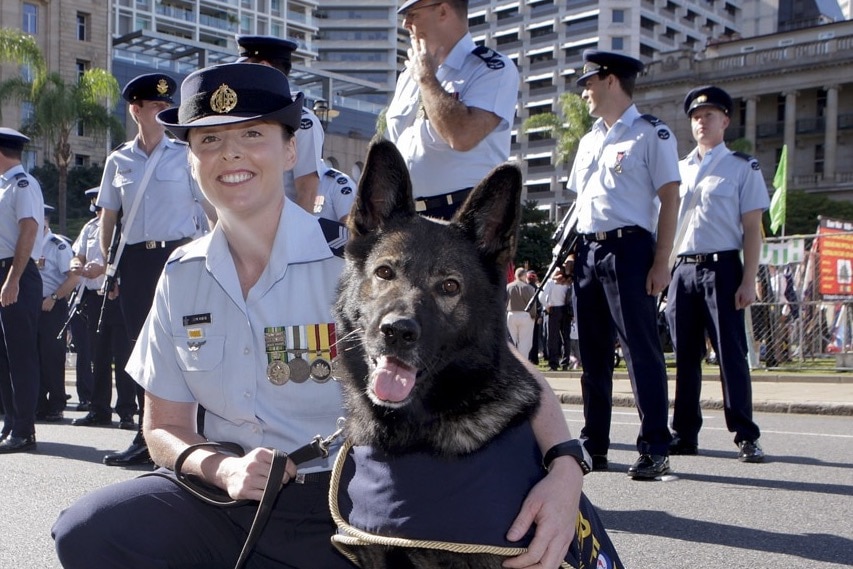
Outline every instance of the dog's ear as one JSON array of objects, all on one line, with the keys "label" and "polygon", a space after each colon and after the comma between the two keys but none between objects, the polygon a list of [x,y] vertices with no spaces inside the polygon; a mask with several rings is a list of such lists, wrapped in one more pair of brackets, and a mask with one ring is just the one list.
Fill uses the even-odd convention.
[{"label": "dog's ear", "polygon": [[405,162],[394,144],[386,140],[381,140],[370,144],[364,168],[359,184],[356,199],[348,220],[349,229],[355,235],[362,235],[370,232],[382,225],[384,221],[394,215],[415,215],[415,209],[410,176]]},{"label": "dog's ear", "polygon": [[453,218],[452,223],[459,225],[469,236],[487,258],[493,258],[498,265],[504,266],[511,261],[515,253],[521,210],[520,200],[522,187],[520,170],[515,165],[505,164],[495,168],[475,187]]}]

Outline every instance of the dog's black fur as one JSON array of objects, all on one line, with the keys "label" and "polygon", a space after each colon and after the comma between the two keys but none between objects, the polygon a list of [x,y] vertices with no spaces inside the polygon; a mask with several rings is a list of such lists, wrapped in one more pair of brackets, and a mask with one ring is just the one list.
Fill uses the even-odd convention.
[{"label": "dog's black fur", "polygon": [[[510,349],[506,336],[505,299],[507,266],[514,254],[520,218],[521,172],[508,164],[495,169],[472,192],[450,223],[428,219],[416,214],[408,171],[395,146],[381,141],[370,148],[355,204],[349,218],[350,238],[346,251],[347,266],[340,282],[336,312],[339,348],[346,374],[343,384],[347,412],[346,434],[354,444],[376,447],[390,454],[418,451],[449,457],[463,456],[480,448],[511,425],[528,420],[538,408],[541,386]],[[363,568],[443,567],[498,568],[506,558],[488,554],[460,555],[442,551],[362,546],[355,551]],[[380,384],[415,380],[410,392],[408,386],[390,397]]]},{"label": "dog's black fur", "polygon": [[[520,217],[521,174],[515,166],[499,166],[475,188],[449,224],[428,219],[416,214],[408,171],[395,146],[384,141],[371,146],[353,210],[349,216],[350,238],[346,251],[347,266],[342,278],[336,310],[342,358],[350,379],[343,383],[348,413],[346,433],[356,445],[374,445],[392,453],[425,450],[444,455],[462,455],[480,448],[515,420],[533,415],[539,402],[540,385],[509,348],[506,334],[505,311],[506,270],[514,254]],[[403,401],[382,401],[375,392],[376,364],[381,356],[416,372],[415,387]]]}]

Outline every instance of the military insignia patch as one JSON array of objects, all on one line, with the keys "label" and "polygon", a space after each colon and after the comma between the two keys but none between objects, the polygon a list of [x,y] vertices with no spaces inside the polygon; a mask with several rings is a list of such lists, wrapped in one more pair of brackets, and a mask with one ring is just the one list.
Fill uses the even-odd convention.
[{"label": "military insignia patch", "polygon": [[309,118],[302,118],[300,124],[300,128],[301,130],[305,130],[309,129],[313,127],[313,121]]},{"label": "military insignia patch", "polygon": [[658,137],[663,140],[666,140],[670,138],[670,134],[668,130],[664,129],[661,129],[657,131],[657,133]]},{"label": "military insignia patch", "polygon": [[341,194],[346,195],[350,195],[352,192],[352,188],[348,186],[345,187],[341,189]]},{"label": "military insignia patch", "polygon": [[29,181],[25,178],[18,180],[17,185],[17,187],[22,188],[28,187],[29,185]]}]

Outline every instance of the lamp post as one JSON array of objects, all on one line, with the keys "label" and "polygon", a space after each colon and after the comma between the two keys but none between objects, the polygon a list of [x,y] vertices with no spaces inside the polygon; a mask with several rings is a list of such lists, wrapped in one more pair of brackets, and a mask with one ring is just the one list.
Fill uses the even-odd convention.
[{"label": "lamp post", "polygon": [[330,108],[326,100],[318,99],[314,104],[312,108],[313,111],[320,121],[323,128],[325,131],[330,121],[339,115],[339,111]]}]

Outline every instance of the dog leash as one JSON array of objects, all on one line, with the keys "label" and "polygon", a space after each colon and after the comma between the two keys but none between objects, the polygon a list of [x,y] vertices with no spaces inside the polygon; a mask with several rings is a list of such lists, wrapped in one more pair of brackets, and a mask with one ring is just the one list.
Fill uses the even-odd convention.
[{"label": "dog leash", "polygon": [[[241,569],[244,565],[261,534],[272,512],[272,506],[281,488],[281,484],[288,458],[298,465],[319,458],[327,458],[329,454],[329,447],[343,433],[343,419],[338,419],[338,429],[326,438],[318,434],[309,442],[291,453],[287,453],[278,449],[272,449],[273,457],[264,491],[242,549],[234,568]],[[175,462],[174,477],[162,472],[148,473],[142,476],[160,476],[175,483],[205,503],[220,507],[232,507],[245,505],[252,501],[247,499],[235,500],[218,488],[200,483],[183,473],[181,469],[188,456],[198,448],[212,448],[222,450],[239,457],[245,454],[244,448],[233,442],[211,442],[191,444],[179,454]]]}]

